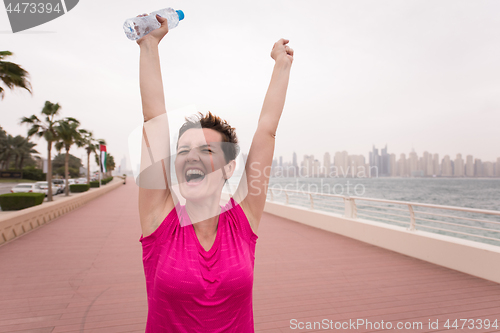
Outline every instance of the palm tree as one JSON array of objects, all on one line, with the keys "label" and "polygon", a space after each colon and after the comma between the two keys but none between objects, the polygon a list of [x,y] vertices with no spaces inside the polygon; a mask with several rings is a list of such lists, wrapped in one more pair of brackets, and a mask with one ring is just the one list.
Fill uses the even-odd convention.
[{"label": "palm tree", "polygon": [[[10,89],[17,87],[25,89],[31,94],[31,85],[28,78],[29,77],[29,73],[17,64],[10,62],[2,61],[5,57],[14,55],[9,51],[0,51],[0,80]],[[5,94],[5,90],[0,86],[0,99],[3,99]]]},{"label": "palm tree", "polygon": [[36,144],[29,141],[29,138],[25,138],[19,135],[14,138],[15,140],[15,169],[22,170],[25,159],[29,160],[32,159],[32,154],[38,154],[40,153],[36,150],[32,148],[36,146]]},{"label": "palm tree", "polygon": [[22,170],[25,160],[32,160],[32,154],[39,154],[39,152],[32,148],[37,145],[29,141],[29,138],[26,138],[20,135],[13,137],[12,135],[8,134],[0,127],[0,169],[9,169],[10,165],[10,161],[11,157],[15,157],[14,164],[14,169]]},{"label": "palm tree", "polygon": [[[84,145],[87,152],[87,183],[90,184],[90,157],[91,153],[92,153],[98,154],[95,152],[99,150],[99,145],[106,145],[106,141],[103,139],[95,139],[92,132],[84,130],[82,130],[84,134],[83,140],[85,143]],[[98,161],[97,164],[99,164]]]},{"label": "palm tree", "polygon": [[9,134],[7,134],[3,137],[1,141],[2,141],[0,149],[0,163],[1,169],[6,170],[8,170],[10,165],[10,160],[12,156],[15,156],[15,137]]},{"label": "palm tree", "polygon": [[115,168],[115,165],[114,158],[111,154],[107,154],[106,162],[107,176],[108,177],[110,177],[112,172]]},{"label": "palm tree", "polygon": [[23,117],[21,120],[21,124],[25,123],[32,126],[31,127],[28,132],[28,138],[36,134],[39,138],[44,137],[47,142],[48,152],[48,163],[47,181],[49,185],[48,188],[47,201],[52,201],[52,180],[52,164],[51,157],[52,143],[58,140],[58,135],[54,128],[60,120],[53,119],[59,115],[59,111],[61,107],[59,104],[54,104],[48,101],[47,100],[41,112],[45,117],[45,122],[41,121],[35,114],[30,117]]},{"label": "palm tree", "polygon": [[72,145],[76,144],[79,148],[80,147],[84,146],[84,141],[82,135],[84,130],[78,129],[80,122],[74,118],[68,117],[59,122],[55,129],[58,134],[59,140],[55,144],[55,148],[60,152],[64,148],[66,153],[65,154],[65,195],[69,197],[68,169],[69,167],[69,151]]}]

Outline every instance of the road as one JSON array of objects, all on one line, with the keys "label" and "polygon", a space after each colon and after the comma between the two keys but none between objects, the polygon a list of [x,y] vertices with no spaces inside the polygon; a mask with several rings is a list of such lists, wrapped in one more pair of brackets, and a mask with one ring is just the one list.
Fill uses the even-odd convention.
[{"label": "road", "polygon": [[13,187],[18,183],[0,183],[0,194],[10,193],[11,188]]}]

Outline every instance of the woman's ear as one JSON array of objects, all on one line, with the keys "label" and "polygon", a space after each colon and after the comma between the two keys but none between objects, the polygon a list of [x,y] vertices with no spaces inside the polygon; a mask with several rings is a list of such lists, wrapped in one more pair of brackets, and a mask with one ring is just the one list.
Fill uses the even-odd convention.
[{"label": "woman's ear", "polygon": [[232,176],[234,172],[236,167],[236,163],[235,160],[231,160],[230,162],[223,167],[224,171],[225,178],[226,180],[232,177]]}]

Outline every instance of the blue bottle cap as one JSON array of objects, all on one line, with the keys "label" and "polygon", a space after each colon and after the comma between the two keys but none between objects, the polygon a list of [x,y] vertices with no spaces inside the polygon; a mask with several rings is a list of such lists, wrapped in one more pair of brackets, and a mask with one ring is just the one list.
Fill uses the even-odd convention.
[{"label": "blue bottle cap", "polygon": [[182,10],[176,10],[177,13],[179,18],[179,21],[184,19],[184,14]]}]

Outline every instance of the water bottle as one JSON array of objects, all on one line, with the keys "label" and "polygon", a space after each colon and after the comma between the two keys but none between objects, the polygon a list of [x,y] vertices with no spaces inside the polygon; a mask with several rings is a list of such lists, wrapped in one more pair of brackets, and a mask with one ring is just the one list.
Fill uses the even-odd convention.
[{"label": "water bottle", "polygon": [[175,10],[171,8],[166,8],[164,9],[158,10],[151,13],[147,16],[130,18],[125,21],[123,26],[125,33],[128,38],[132,40],[136,40],[142,37],[155,29],[159,28],[160,24],[156,18],[156,14],[162,17],[167,19],[169,31],[178,25],[179,21],[184,19],[184,13],[180,10]]}]

